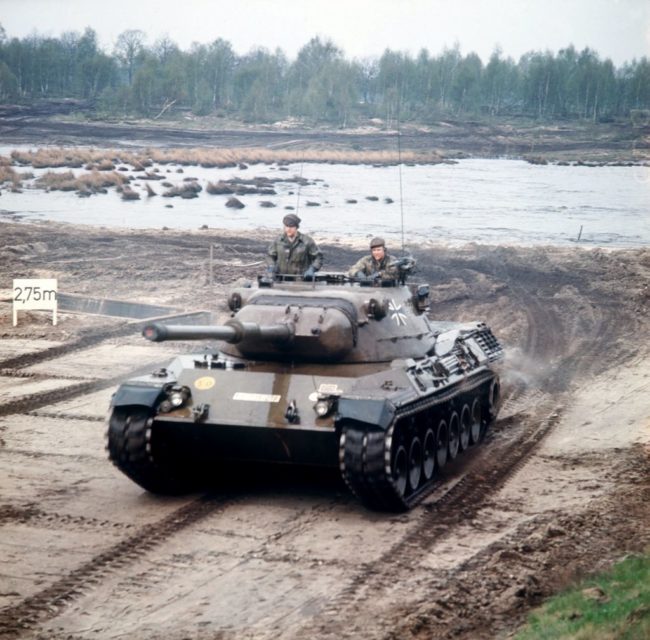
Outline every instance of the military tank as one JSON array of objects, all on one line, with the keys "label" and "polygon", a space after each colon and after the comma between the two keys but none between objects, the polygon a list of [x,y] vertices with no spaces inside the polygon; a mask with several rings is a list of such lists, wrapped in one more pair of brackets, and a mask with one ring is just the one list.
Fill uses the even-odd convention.
[{"label": "military tank", "polygon": [[214,469],[223,464],[285,463],[338,468],[349,489],[369,508],[399,512],[415,506],[433,487],[439,470],[482,440],[499,409],[500,385],[495,365],[504,357],[502,347],[486,324],[437,321],[429,317],[429,286],[405,283],[415,264],[408,259],[400,261],[399,279],[385,281],[351,278],[341,273],[320,273],[310,283],[281,275],[232,290],[227,298],[232,317],[221,326],[200,326],[153,323],[144,327],[143,336],[152,341],[185,340],[220,341],[214,348],[175,358],[166,368],[122,383],[112,398],[108,430],[108,456],[120,470],[146,490],[156,493],[178,493],[188,490],[198,469]]}]

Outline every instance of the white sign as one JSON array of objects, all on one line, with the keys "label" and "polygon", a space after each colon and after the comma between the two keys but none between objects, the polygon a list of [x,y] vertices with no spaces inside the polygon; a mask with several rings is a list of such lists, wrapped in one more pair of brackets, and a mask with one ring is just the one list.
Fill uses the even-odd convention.
[{"label": "white sign", "polygon": [[57,324],[57,279],[13,279],[13,326],[17,326],[17,314],[18,310],[52,310],[53,314],[53,325]]},{"label": "white sign", "polygon": [[276,403],[280,402],[281,396],[273,394],[260,394],[256,393],[236,392],[233,396],[233,400],[255,402],[267,402]]}]

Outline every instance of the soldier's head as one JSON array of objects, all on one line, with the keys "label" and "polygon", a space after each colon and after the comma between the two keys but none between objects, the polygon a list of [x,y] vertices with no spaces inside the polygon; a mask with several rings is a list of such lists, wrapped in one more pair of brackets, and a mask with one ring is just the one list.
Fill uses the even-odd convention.
[{"label": "soldier's head", "polygon": [[370,251],[373,258],[378,261],[382,260],[386,254],[385,242],[383,238],[376,237],[371,240],[370,245]]},{"label": "soldier's head", "polygon": [[296,238],[297,233],[301,220],[297,215],[293,214],[288,214],[283,218],[284,232],[286,236],[290,239]]}]

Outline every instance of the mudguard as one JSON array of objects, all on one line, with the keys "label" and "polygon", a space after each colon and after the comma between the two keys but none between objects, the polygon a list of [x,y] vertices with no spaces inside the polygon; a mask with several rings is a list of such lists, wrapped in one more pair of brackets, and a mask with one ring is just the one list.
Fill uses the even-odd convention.
[{"label": "mudguard", "polygon": [[163,385],[157,386],[148,386],[125,383],[121,385],[111,399],[111,408],[126,406],[142,406],[152,408],[157,404],[163,391]]},{"label": "mudguard", "polygon": [[337,422],[345,422],[352,421],[365,424],[374,430],[381,430],[386,431],[393,421],[395,414],[395,408],[392,403],[384,399],[355,398],[342,396],[338,402],[338,409]]}]

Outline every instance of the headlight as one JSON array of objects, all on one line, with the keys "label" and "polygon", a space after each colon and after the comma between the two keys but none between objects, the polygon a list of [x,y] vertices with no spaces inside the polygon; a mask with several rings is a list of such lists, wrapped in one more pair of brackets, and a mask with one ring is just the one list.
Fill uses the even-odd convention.
[{"label": "headlight", "polygon": [[165,391],[167,397],[160,403],[159,410],[164,413],[180,408],[187,402],[190,397],[190,391],[188,387],[175,385],[173,386],[170,385]]},{"label": "headlight", "polygon": [[317,416],[321,418],[326,416],[332,409],[333,403],[330,399],[320,399],[315,403],[314,407],[315,413],[316,411]]},{"label": "headlight", "polygon": [[172,391],[169,396],[169,400],[172,406],[177,408],[183,404],[184,400],[183,395],[181,391]]}]

